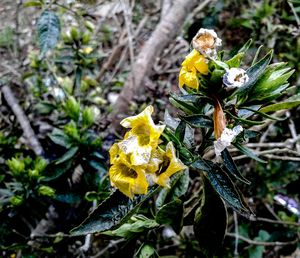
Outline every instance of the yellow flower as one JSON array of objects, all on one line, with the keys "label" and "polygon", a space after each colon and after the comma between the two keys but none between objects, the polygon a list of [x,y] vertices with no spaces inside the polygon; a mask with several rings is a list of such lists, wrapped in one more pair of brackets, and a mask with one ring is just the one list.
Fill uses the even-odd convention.
[{"label": "yellow flower", "polygon": [[150,105],[142,112],[138,115],[126,118],[121,121],[121,125],[126,128],[132,128],[125,136],[123,141],[121,141],[118,145],[121,151],[130,156],[131,164],[134,165],[144,165],[148,163],[150,159],[152,150],[156,149],[158,145],[160,137],[166,125],[155,125],[152,119],[151,115],[153,112],[153,107]]},{"label": "yellow flower", "polygon": [[166,152],[164,156],[164,162],[162,165],[162,167],[156,183],[161,186],[166,187],[170,187],[169,185],[170,177],[177,172],[182,171],[180,170],[186,169],[186,166],[177,158],[175,153],[175,149],[172,143],[173,142],[169,142],[166,147]]},{"label": "yellow flower", "polygon": [[141,167],[133,166],[124,159],[120,159],[112,165],[109,170],[109,175],[111,184],[118,189],[124,194],[130,198],[134,198],[134,194],[147,194],[148,188],[148,183],[145,175],[145,171]]},{"label": "yellow flower", "polygon": [[80,52],[85,54],[88,55],[91,53],[92,53],[93,49],[92,47],[85,47],[84,49],[80,49]]},{"label": "yellow flower", "polygon": [[197,72],[201,73],[202,74],[207,74],[208,72],[208,64],[207,64],[204,56],[194,49],[185,59],[182,64],[182,67],[180,71],[179,78],[179,86],[182,87],[183,85],[187,85],[186,86],[194,89],[198,89],[199,85],[199,81],[197,76]]}]

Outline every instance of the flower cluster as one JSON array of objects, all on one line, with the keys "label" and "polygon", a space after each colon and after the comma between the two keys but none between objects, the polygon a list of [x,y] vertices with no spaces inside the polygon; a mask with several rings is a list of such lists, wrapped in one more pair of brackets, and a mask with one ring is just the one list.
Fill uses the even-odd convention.
[{"label": "flower cluster", "polygon": [[126,118],[120,122],[122,126],[131,129],[125,135],[123,140],[114,144],[109,151],[110,155],[110,162],[112,165],[109,171],[109,175],[112,186],[116,187],[124,194],[133,199],[134,194],[146,194],[149,186],[153,185],[155,183],[164,187],[169,187],[170,176],[177,172],[186,168],[186,167],[176,156],[175,150],[172,142],[169,142],[164,151],[159,145],[160,141],[160,137],[166,125],[155,125],[152,119],[153,107],[149,105],[145,110],[138,115]]},{"label": "flower cluster", "polygon": [[212,30],[206,29],[200,29],[194,38],[192,43],[194,48],[189,55],[188,54],[183,62],[181,70],[179,76],[179,86],[181,87],[184,85],[190,88],[197,89],[199,88],[199,82],[198,73],[204,75],[208,74],[208,59],[215,59],[217,54],[216,48],[221,45],[221,39],[218,38],[216,33]]},{"label": "flower cluster", "polygon": [[[219,38],[214,30],[206,29],[201,28],[193,39],[192,44],[194,49],[186,57],[182,64],[182,67],[179,74],[179,86],[181,87],[185,86],[193,89],[198,90],[200,85],[200,79],[201,75],[209,75],[209,61],[219,62],[217,52],[217,48],[221,46],[222,40]],[[209,96],[214,98],[215,103],[214,108],[214,128],[216,141],[214,143],[215,152],[217,156],[220,156],[222,151],[232,143],[235,138],[243,129],[240,125],[230,129],[226,127],[226,121],[222,107],[218,99],[214,96]],[[227,92],[243,86],[249,81],[249,77],[246,72],[246,71],[241,68],[233,67],[230,68],[223,65],[224,73],[222,76],[223,87]]]}]

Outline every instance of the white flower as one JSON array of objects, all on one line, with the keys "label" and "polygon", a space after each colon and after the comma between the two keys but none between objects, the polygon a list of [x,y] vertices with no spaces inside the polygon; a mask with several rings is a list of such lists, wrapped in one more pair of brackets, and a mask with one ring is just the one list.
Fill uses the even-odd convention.
[{"label": "white flower", "polygon": [[220,137],[216,140],[218,141],[214,141],[214,147],[216,156],[220,156],[222,151],[227,147],[231,145],[231,144],[239,133],[241,133],[243,130],[242,126],[238,125],[237,127],[236,125],[233,129],[225,128],[222,133]]},{"label": "white flower", "polygon": [[231,68],[224,74],[223,78],[223,82],[227,89],[239,88],[240,87],[244,85],[249,79],[248,75],[247,75],[245,70],[241,68]]},{"label": "white flower", "polygon": [[197,33],[192,42],[193,48],[205,56],[207,56],[212,58],[216,58],[217,54],[216,48],[222,45],[222,41],[217,35],[215,31],[210,29],[205,29],[201,28]]}]

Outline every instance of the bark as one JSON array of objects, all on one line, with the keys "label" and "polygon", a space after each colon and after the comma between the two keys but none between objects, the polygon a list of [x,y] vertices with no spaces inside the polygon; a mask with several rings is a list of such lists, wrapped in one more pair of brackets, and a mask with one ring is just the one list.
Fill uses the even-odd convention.
[{"label": "bark", "polygon": [[7,103],[8,104],[15,115],[24,133],[24,135],[27,141],[28,146],[34,151],[36,155],[40,156],[43,152],[41,145],[34,132],[27,117],[18,102],[13,93],[9,87],[5,85],[1,87],[1,90]]}]

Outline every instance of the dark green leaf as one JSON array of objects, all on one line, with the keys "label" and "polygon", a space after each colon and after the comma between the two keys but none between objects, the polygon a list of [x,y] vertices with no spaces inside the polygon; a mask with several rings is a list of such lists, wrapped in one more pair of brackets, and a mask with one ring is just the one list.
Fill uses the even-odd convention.
[{"label": "dark green leaf", "polygon": [[113,229],[114,227],[123,223],[132,216],[135,211],[139,208],[142,203],[153,196],[160,188],[158,187],[153,187],[149,190],[147,195],[140,195],[135,197],[131,200],[123,194],[117,190],[114,192],[96,208],[82,224],[75,228],[70,231],[71,235],[85,235],[91,233],[101,232]]},{"label": "dark green leaf", "polygon": [[247,184],[250,184],[250,182],[245,178],[243,176],[240,171],[239,171],[230,154],[228,150],[226,149],[223,150],[221,154],[224,162],[224,165],[227,170],[231,174],[239,180]]},{"label": "dark green leaf", "polygon": [[277,121],[284,121],[286,118],[281,119],[281,118],[274,117],[266,114],[260,111],[255,110],[250,108],[245,107],[242,109],[246,109],[265,118]]},{"label": "dark green leaf", "polygon": [[164,205],[159,209],[157,213],[156,218],[157,223],[162,224],[170,225],[174,230],[177,234],[179,234],[183,225],[183,204],[181,200],[177,199]]},{"label": "dark green leaf", "polygon": [[186,170],[183,172],[179,172],[173,175],[171,179],[171,187],[169,188],[164,188],[160,191],[158,196],[156,200],[156,207],[161,207],[164,203],[172,201],[184,195],[188,189],[189,181],[189,172],[190,171]]},{"label": "dark green leaf", "polygon": [[181,116],[180,117],[180,118],[191,126],[193,127],[200,128],[209,128],[213,127],[213,123],[211,119],[207,116],[198,114],[197,115]]},{"label": "dark green leaf", "polygon": [[258,121],[250,120],[238,117],[232,114],[226,110],[225,111],[226,115],[227,114],[239,122],[249,125],[260,125],[266,123],[263,121]]},{"label": "dark green leaf", "polygon": [[204,186],[204,195],[200,201],[200,206],[197,210],[195,216],[194,227],[194,231],[196,239],[198,240],[201,252],[205,257],[214,257],[214,255],[222,245],[224,237],[226,233],[227,225],[227,212],[223,202],[221,199],[208,182],[205,182]]},{"label": "dark green leaf", "polygon": [[82,197],[80,195],[71,193],[66,193],[68,194],[56,194],[54,198],[55,199],[61,202],[72,204],[79,203],[82,199]]},{"label": "dark green leaf", "polygon": [[44,57],[44,56],[47,52],[55,47],[59,39],[60,35],[60,22],[58,16],[54,13],[48,10],[45,10],[41,15],[38,20],[37,25],[39,41],[40,49],[40,54],[41,58]]},{"label": "dark green leaf", "polygon": [[169,98],[170,102],[173,106],[178,108],[188,114],[192,114],[200,112],[199,111],[199,110],[193,103],[189,102],[187,102],[180,97],[182,96],[178,96],[174,94],[171,94],[171,97]]},{"label": "dark green leaf", "polygon": [[55,179],[68,172],[69,170],[72,166],[73,161],[71,160],[69,160],[63,163],[58,165],[57,166],[54,162],[49,164],[47,167],[47,168],[43,174],[42,182],[43,181],[51,181]]},{"label": "dark green leaf", "polygon": [[232,143],[236,148],[240,150],[243,154],[255,160],[263,163],[267,163],[267,162],[259,158],[256,154],[251,151],[253,150],[251,150],[245,146],[241,145],[242,144],[235,142],[237,143]]},{"label": "dark green leaf", "polygon": [[183,142],[186,129],[186,124],[185,122],[181,120],[175,131],[175,137],[181,142]]},{"label": "dark green leaf", "polygon": [[68,150],[61,158],[57,159],[55,163],[58,164],[64,163],[64,162],[69,160],[73,158],[76,154],[77,153],[79,148],[76,146],[77,147],[73,147]]},{"label": "dark green leaf", "polygon": [[250,211],[244,205],[241,199],[238,191],[229,177],[219,166],[211,161],[205,160],[200,158],[190,165],[194,168],[206,172],[207,177],[215,190],[227,203],[229,205],[238,212],[248,217]]}]

